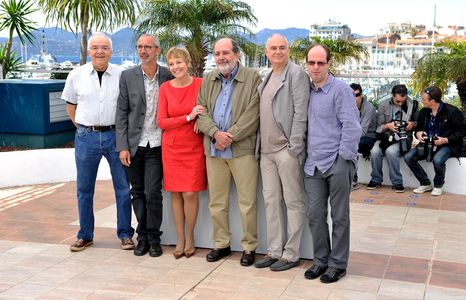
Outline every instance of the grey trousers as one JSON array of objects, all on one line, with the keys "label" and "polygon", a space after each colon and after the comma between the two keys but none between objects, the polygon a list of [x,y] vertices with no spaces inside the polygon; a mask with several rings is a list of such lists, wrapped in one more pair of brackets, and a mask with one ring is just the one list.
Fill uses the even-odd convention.
[{"label": "grey trousers", "polygon": [[[266,154],[261,154],[260,166],[261,170],[263,187],[263,193],[267,224],[267,240],[268,254],[275,258],[283,258],[294,262],[300,259],[299,249],[305,220],[305,199],[303,183],[303,169],[299,162],[298,158],[291,156],[288,149],[285,148],[277,152]],[[286,207],[283,207],[283,201]]]},{"label": "grey trousers", "polygon": [[[351,190],[351,185],[355,172],[355,166],[353,162],[345,160],[338,156],[329,170],[323,173],[316,168],[313,176],[305,175],[304,183],[307,201],[306,206],[310,229],[313,238],[314,258],[314,263],[320,266],[326,266],[346,269],[349,255],[350,231],[349,201],[349,197]],[[327,220],[328,214],[328,203],[330,203],[331,210],[332,230],[332,239],[331,244]]]}]

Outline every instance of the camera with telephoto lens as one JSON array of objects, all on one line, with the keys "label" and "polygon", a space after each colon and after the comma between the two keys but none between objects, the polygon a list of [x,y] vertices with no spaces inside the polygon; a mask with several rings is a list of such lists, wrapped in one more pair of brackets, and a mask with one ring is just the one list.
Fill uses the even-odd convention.
[{"label": "camera with telephoto lens", "polygon": [[403,153],[407,153],[410,149],[410,144],[408,138],[407,130],[406,128],[408,124],[409,123],[403,120],[394,120],[396,128],[397,126],[398,131],[397,133],[399,138],[400,146],[400,153],[405,154]]},{"label": "camera with telephoto lens", "polygon": [[435,141],[438,137],[431,135],[427,135],[423,137],[424,142],[423,144],[419,144],[417,148],[418,152],[418,156],[421,158],[425,158],[427,162],[432,162],[437,146],[435,145]]}]

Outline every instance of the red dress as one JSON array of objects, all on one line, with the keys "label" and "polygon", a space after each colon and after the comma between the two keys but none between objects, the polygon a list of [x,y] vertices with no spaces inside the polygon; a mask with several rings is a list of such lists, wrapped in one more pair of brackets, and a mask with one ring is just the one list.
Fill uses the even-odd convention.
[{"label": "red dress", "polygon": [[164,190],[174,192],[191,192],[206,190],[206,174],[205,159],[202,134],[196,134],[194,131],[194,121],[188,122],[185,116],[191,113],[192,109],[196,104],[197,96],[202,82],[201,78],[193,77],[193,81],[189,86],[183,87],[173,87],[169,81],[162,84],[159,90],[157,117],[157,122],[159,127],[164,130],[162,137],[162,147],[163,179]]}]

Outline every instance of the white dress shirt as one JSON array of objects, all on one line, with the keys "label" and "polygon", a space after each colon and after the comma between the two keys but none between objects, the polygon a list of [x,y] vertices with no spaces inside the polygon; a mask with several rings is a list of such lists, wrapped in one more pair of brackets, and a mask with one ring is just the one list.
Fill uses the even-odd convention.
[{"label": "white dress shirt", "polygon": [[159,68],[157,68],[157,71],[151,80],[141,67],[143,74],[144,85],[145,89],[146,101],[146,111],[143,128],[141,134],[139,146],[145,147],[149,144],[151,148],[161,146],[162,131],[157,125],[156,118],[158,103],[158,93],[159,87],[158,74]]},{"label": "white dress shirt", "polygon": [[101,85],[99,82],[98,73],[94,69],[91,62],[76,68],[69,73],[62,95],[62,99],[70,103],[77,104],[75,118],[76,123],[87,126],[101,126],[114,125],[116,112],[117,101],[119,94],[119,81],[122,70],[122,68],[112,64],[108,65],[107,69],[103,75]]}]

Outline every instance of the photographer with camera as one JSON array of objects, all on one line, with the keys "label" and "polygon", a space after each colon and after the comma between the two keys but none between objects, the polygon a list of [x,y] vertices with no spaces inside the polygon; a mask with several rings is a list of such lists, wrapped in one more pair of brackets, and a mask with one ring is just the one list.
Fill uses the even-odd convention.
[{"label": "photographer with camera", "polygon": [[[417,147],[412,149],[404,158],[406,163],[420,183],[419,187],[413,190],[414,193],[422,193],[430,191],[433,196],[438,196],[442,195],[446,169],[445,162],[450,156],[459,157],[463,142],[463,138],[466,134],[466,126],[464,117],[459,109],[447,103],[441,102],[442,93],[440,89],[434,85],[425,89],[421,95],[422,102],[424,107],[420,111],[415,132],[416,137],[420,142]],[[417,161],[423,159],[433,163],[435,174],[433,187],[426,173]]]},{"label": "photographer with camera", "polygon": [[400,170],[400,157],[410,150],[412,141],[412,131],[416,126],[415,121],[418,115],[418,102],[413,100],[407,96],[407,89],[404,84],[396,85],[392,88],[392,97],[380,102],[377,113],[377,131],[378,140],[372,149],[370,157],[372,169],[370,181],[366,188],[370,190],[380,187],[383,181],[383,174],[382,170],[383,158],[385,156],[388,163],[390,179],[392,183],[392,187],[396,192],[400,193],[404,192],[403,180]]}]

